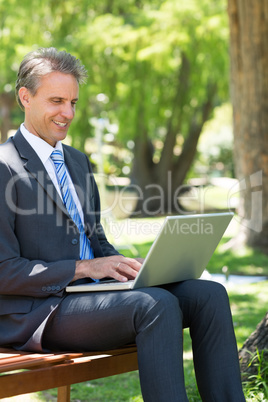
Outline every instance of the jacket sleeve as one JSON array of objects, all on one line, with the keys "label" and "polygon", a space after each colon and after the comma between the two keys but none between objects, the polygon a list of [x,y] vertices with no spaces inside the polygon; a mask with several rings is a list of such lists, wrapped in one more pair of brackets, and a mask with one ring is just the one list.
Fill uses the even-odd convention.
[{"label": "jacket sleeve", "polygon": [[[19,179],[23,181],[21,187],[25,188],[25,193],[17,191],[16,183],[18,174],[4,161],[0,159],[0,294],[4,295],[18,295],[38,297],[47,297],[52,294],[62,296],[64,289],[74,276],[75,268],[75,259],[70,259],[46,262],[44,259],[30,259],[23,256],[23,252],[19,238],[23,235],[27,237],[34,243],[34,237],[31,238],[31,226],[27,224],[29,216],[18,215],[18,205],[24,194],[31,191],[31,186],[30,181],[25,177]],[[45,238],[41,241],[47,242],[49,239]],[[40,239],[36,239],[36,243],[40,242]],[[31,211],[28,211],[30,217]]]}]

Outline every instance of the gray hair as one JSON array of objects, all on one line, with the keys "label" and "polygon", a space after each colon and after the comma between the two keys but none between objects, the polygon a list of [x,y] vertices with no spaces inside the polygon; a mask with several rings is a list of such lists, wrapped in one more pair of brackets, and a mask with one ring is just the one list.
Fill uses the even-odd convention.
[{"label": "gray hair", "polygon": [[40,85],[40,78],[43,76],[52,72],[59,72],[73,75],[79,84],[86,83],[87,71],[80,61],[70,54],[64,51],[59,51],[55,48],[52,47],[48,48],[41,48],[26,55],[20,65],[17,77],[16,86],[16,100],[23,111],[24,107],[21,102],[18,94],[21,87],[26,87],[34,97]]}]

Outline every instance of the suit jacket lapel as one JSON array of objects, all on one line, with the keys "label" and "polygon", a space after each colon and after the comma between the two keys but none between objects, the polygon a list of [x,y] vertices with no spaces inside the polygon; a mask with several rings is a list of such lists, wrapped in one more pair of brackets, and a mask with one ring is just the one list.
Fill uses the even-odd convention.
[{"label": "suit jacket lapel", "polygon": [[14,144],[22,160],[23,166],[28,172],[39,184],[43,189],[64,213],[68,215],[68,213],[50,178],[40,159],[36,153],[30,145],[25,139],[19,129],[13,138]]}]

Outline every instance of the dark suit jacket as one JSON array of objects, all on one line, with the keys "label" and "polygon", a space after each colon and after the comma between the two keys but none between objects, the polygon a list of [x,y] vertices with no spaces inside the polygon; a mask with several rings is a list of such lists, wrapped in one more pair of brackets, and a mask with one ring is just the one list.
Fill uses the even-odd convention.
[{"label": "dark suit jacket", "polygon": [[[53,315],[65,295],[65,287],[72,280],[75,270],[75,261],[79,259],[79,233],[70,219],[65,208],[40,159],[18,130],[15,136],[0,146],[0,345],[11,345],[19,349],[41,351],[42,336],[46,323]],[[90,163],[87,156],[71,147],[63,145],[65,160],[83,208],[86,231],[94,251],[95,257],[99,257],[119,254],[107,240],[100,222],[100,203],[98,190],[92,172]]]}]

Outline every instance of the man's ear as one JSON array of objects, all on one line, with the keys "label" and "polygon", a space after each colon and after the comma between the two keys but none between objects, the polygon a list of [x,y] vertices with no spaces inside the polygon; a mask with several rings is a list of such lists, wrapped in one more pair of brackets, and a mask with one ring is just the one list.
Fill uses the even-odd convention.
[{"label": "man's ear", "polygon": [[25,87],[21,87],[19,90],[18,94],[21,102],[25,109],[29,107],[30,103],[30,94],[29,90]]}]

